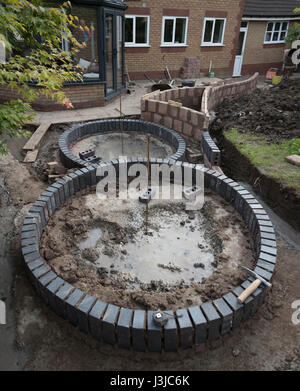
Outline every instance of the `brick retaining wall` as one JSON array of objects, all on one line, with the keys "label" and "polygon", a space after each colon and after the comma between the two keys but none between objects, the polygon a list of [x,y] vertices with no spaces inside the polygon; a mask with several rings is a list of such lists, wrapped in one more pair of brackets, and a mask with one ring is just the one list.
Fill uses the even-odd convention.
[{"label": "brick retaining wall", "polygon": [[[205,86],[199,87],[186,87],[178,89],[174,89],[160,92],[161,91],[156,91],[143,97],[141,103],[141,116],[142,120],[148,121],[163,125],[180,133],[193,140],[201,141],[201,133],[203,128],[205,128],[208,118],[200,111],[203,92],[205,91]],[[182,103],[182,107],[167,103],[171,100]]]},{"label": "brick retaining wall", "polygon": [[[141,116],[142,120],[156,123],[167,127],[194,141],[202,141],[203,131],[207,131],[212,118],[210,112],[216,108],[226,97],[248,93],[252,92],[256,88],[258,75],[260,74],[256,73],[248,79],[230,83],[224,81],[218,82],[217,85],[208,86],[186,87],[162,91],[156,91],[144,96],[141,101]],[[205,142],[205,149],[203,151],[210,164],[214,167],[216,159],[220,164],[220,150],[216,158],[217,148],[210,138],[210,142]],[[170,100],[181,103],[183,107],[179,107],[169,102]],[[207,140],[210,135],[206,135]]]},{"label": "brick retaining wall", "polygon": [[223,101],[225,97],[235,96],[236,95],[240,95],[252,92],[257,86],[257,80],[259,75],[260,74],[256,73],[245,80],[234,82],[236,83],[225,84],[217,86],[210,86],[206,88],[203,94],[201,107],[201,111],[207,115],[209,115],[209,112],[213,110]]}]

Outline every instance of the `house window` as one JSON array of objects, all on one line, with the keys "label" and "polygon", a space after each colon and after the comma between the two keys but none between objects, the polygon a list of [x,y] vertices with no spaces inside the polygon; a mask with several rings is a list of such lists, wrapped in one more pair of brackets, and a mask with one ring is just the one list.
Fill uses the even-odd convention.
[{"label": "house window", "polygon": [[205,18],[204,21],[204,26],[202,38],[202,46],[218,46],[223,45],[226,20],[225,18]]},{"label": "house window", "polygon": [[172,17],[166,16],[168,17],[163,17],[162,32],[162,46],[182,46],[186,45],[187,38],[187,34],[188,18],[186,17]]},{"label": "house window", "polygon": [[149,36],[150,16],[144,16],[126,15],[125,26],[125,46],[149,46]]},{"label": "house window", "polygon": [[287,22],[269,22],[266,28],[265,39],[264,43],[281,43],[285,42],[285,39],[288,31],[289,23]]}]

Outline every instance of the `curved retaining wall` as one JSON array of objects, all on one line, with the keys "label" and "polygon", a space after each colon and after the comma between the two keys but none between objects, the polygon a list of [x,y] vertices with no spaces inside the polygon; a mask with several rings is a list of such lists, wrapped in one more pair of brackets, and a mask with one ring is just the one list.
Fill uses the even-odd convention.
[{"label": "curved retaining wall", "polygon": [[[205,135],[206,140],[203,140],[203,131],[207,132],[210,123],[212,119],[210,113],[213,110],[227,97],[252,92],[256,87],[257,83],[258,73],[256,73],[248,79],[229,84],[225,81],[219,82],[214,86],[207,86],[187,87],[159,92],[158,91],[145,95],[141,101],[141,116],[142,120],[164,125],[192,140],[201,141],[204,154],[211,166],[214,166],[216,161],[220,162],[220,152],[209,136],[209,134]],[[182,107],[169,103],[169,100],[180,102]],[[218,152],[218,158],[215,157]]]},{"label": "curved retaining wall", "polygon": [[207,87],[204,92],[202,97],[201,110],[204,114],[209,116],[210,111],[214,110],[224,99],[226,97],[232,97],[232,96],[245,94],[251,92],[255,89],[257,85],[257,80],[260,73],[256,73],[245,80],[234,82],[236,83],[226,83],[222,85],[212,86]]},{"label": "curved retaining wall", "polygon": [[185,160],[186,144],[183,138],[178,134],[172,130],[160,125],[143,121],[126,119],[128,120],[120,119],[115,120],[104,120],[85,123],[79,125],[75,125],[63,133],[59,140],[59,146],[62,163],[68,168],[77,167],[88,167],[90,164],[76,156],[70,151],[70,146],[76,141],[82,138],[108,132],[118,131],[122,128],[125,133],[130,131],[145,133],[159,138],[163,140],[174,148],[175,148],[176,152],[167,158],[175,160]]},{"label": "curved retaining wall", "polygon": [[[52,214],[63,205],[67,200],[78,192],[96,184],[100,178],[96,178],[97,167],[90,166],[78,170],[59,180],[43,192],[31,208],[23,223],[21,235],[22,253],[29,276],[38,293],[54,311],[84,332],[90,334],[97,339],[122,348],[153,352],[176,351],[181,348],[186,348],[219,338],[238,327],[255,313],[264,300],[266,289],[261,286],[242,305],[238,303],[237,297],[254,279],[246,279],[242,284],[218,299],[201,305],[188,308],[176,309],[175,314],[183,316],[176,320],[172,319],[162,328],[155,325],[152,319],[153,311],[139,310],[119,307],[95,298],[66,282],[54,273],[39,253],[39,244],[43,230]],[[243,218],[253,236],[257,257],[255,272],[267,280],[271,280],[275,268],[277,252],[275,234],[271,221],[263,208],[250,193],[237,183],[223,175],[198,165],[176,162],[175,165],[192,167],[195,175],[197,170],[204,171],[205,187],[210,188],[234,206]],[[146,159],[128,159],[128,167],[137,162],[146,164]],[[162,162],[172,164],[169,160],[151,159],[151,164]],[[110,163],[101,163],[103,168],[108,167]],[[118,170],[119,161],[112,162]],[[173,310],[168,313],[174,314]]]}]

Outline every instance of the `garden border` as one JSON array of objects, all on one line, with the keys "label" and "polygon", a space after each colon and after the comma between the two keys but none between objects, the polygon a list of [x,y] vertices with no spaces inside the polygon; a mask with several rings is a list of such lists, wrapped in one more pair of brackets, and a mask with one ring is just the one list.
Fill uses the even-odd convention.
[{"label": "garden border", "polygon": [[[254,315],[265,298],[266,288],[261,286],[242,304],[238,304],[237,297],[254,279],[250,277],[233,290],[219,298],[201,305],[168,312],[182,316],[176,320],[172,319],[163,327],[157,326],[152,320],[153,311],[123,308],[98,300],[74,287],[55,274],[39,253],[39,245],[42,233],[51,215],[76,193],[96,184],[101,179],[96,177],[97,165],[90,165],[60,179],[44,191],[30,209],[23,223],[21,235],[22,253],[29,276],[38,293],[54,311],[84,332],[90,334],[97,339],[118,347],[140,351],[160,352],[163,350],[169,352],[187,348],[220,338]],[[172,161],[167,159],[151,159],[151,164],[166,163],[170,166],[190,166],[195,176],[197,170],[203,171],[205,187],[213,190],[233,206],[241,215],[253,236],[257,258],[255,272],[267,280],[271,280],[275,268],[277,251],[274,228],[266,212],[253,195],[231,179],[219,173],[199,165]],[[113,165],[118,173],[119,161],[115,160],[111,162],[101,163],[103,169]],[[146,159],[132,159],[128,160],[128,167],[137,162],[147,164]]]}]

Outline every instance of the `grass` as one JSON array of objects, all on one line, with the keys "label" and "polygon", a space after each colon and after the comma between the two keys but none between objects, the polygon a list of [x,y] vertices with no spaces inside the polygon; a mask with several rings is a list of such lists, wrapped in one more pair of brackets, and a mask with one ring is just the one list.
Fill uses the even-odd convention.
[{"label": "grass", "polygon": [[249,133],[239,133],[236,128],[225,132],[224,133],[225,137],[234,144],[239,151],[250,159],[250,160],[262,173],[279,181],[286,186],[290,186],[296,189],[297,193],[300,194],[300,167],[291,164],[285,161],[285,157],[294,154],[299,154],[300,150],[300,139],[285,141],[280,144],[270,144],[263,136],[259,136]]}]

